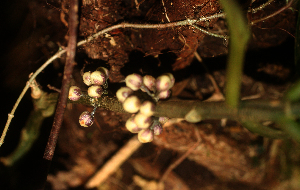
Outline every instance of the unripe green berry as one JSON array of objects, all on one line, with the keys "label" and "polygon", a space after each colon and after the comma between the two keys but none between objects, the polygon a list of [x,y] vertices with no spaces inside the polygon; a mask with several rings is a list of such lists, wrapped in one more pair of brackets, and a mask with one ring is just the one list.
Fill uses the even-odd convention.
[{"label": "unripe green berry", "polygon": [[90,112],[86,111],[84,111],[79,117],[79,121],[80,125],[84,127],[88,127],[92,125],[94,121],[94,118]]},{"label": "unripe green berry", "polygon": [[143,102],[140,108],[140,113],[142,113],[144,115],[148,116],[152,116],[154,114],[155,108],[155,104],[152,102],[147,100]]},{"label": "unripe green berry", "polygon": [[171,90],[167,90],[165,91],[158,92],[160,93],[156,96],[160,99],[164,99],[169,98],[171,94]]},{"label": "unripe green berry", "polygon": [[88,86],[92,85],[91,76],[91,72],[85,72],[82,77],[83,77],[83,82]]},{"label": "unripe green berry", "polygon": [[173,86],[172,83],[171,78],[167,75],[166,74],[159,76],[156,80],[156,89],[159,91],[164,91],[168,90]]},{"label": "unripe green berry", "polygon": [[124,110],[130,113],[134,113],[138,112],[141,105],[141,103],[138,97],[136,96],[132,96],[128,97],[123,103],[123,106]]},{"label": "unripe green berry", "polygon": [[126,86],[130,88],[134,91],[138,90],[138,88],[139,90],[142,84],[142,77],[138,74],[134,73],[132,74],[127,76],[125,79]]},{"label": "unripe green berry", "polygon": [[106,81],[106,76],[104,72],[99,71],[95,71],[91,73],[91,78],[92,84],[97,85],[103,85]]},{"label": "unripe green berry", "polygon": [[88,89],[88,94],[90,97],[97,98],[101,97],[101,96],[103,92],[103,90],[101,86],[93,85],[94,86],[90,86]]},{"label": "unripe green berry", "polygon": [[138,127],[136,123],[134,121],[134,117],[129,118],[126,122],[125,127],[128,128],[126,129],[132,133],[137,133],[142,130],[142,129]]},{"label": "unripe green berry", "polygon": [[69,89],[69,93],[68,98],[73,101],[76,101],[80,99],[82,95],[82,92],[80,88],[76,86],[71,86]]},{"label": "unripe green berry", "polygon": [[145,87],[147,87],[148,90],[155,91],[155,81],[156,81],[154,77],[150,75],[145,75],[143,78],[143,83]]},{"label": "unripe green berry", "polygon": [[141,130],[138,134],[138,140],[142,143],[147,143],[153,141],[154,137],[153,131],[149,129],[143,129],[145,130]]},{"label": "unripe green berry", "polygon": [[152,122],[152,118],[141,113],[139,113],[134,116],[134,121],[137,125],[139,128],[144,129],[148,128],[151,124]]},{"label": "unripe green berry", "polygon": [[134,92],[128,87],[122,87],[117,91],[116,95],[118,99],[120,102],[124,102],[128,96],[132,94]]}]

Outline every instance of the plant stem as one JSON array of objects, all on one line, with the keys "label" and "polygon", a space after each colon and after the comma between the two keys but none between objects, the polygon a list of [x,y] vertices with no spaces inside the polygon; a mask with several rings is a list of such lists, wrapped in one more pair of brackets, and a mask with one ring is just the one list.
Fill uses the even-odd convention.
[{"label": "plant stem", "polygon": [[273,2],[275,0],[268,0],[266,3],[262,4],[258,7],[257,8],[249,9],[248,12],[252,13],[256,13],[258,11],[262,10],[267,6]]},{"label": "plant stem", "polygon": [[[167,101],[161,101],[157,103],[154,116],[158,117],[181,118],[188,120],[187,115],[193,111],[192,115],[198,119],[196,122],[203,120],[218,119],[226,118],[232,120],[240,122],[246,128],[253,132],[257,133],[262,136],[273,138],[287,138],[284,128],[280,119],[285,113],[286,106],[284,101],[274,100],[247,100],[241,101],[237,109],[228,107],[227,102],[203,102],[195,100],[169,100]],[[117,99],[116,97],[108,96],[104,96],[98,99],[97,107],[116,112],[126,113],[123,108],[121,103]],[[94,106],[94,101],[86,95],[85,95],[77,102],[68,101],[72,103],[78,103],[90,106]],[[259,124],[265,121],[279,122],[283,131]],[[295,103],[290,106],[290,113],[295,116],[300,116],[300,103]]]},{"label": "plant stem", "polygon": [[236,1],[232,0],[219,0],[226,14],[226,19],[228,24],[229,32],[230,30],[229,53],[226,75],[226,93],[225,91],[226,103],[232,108],[237,109],[240,100],[241,78],[242,78],[243,64],[247,43],[250,36],[250,31],[245,18],[239,6]]},{"label": "plant stem", "polygon": [[[165,101],[159,101],[156,106],[156,110],[154,116],[160,117],[162,116],[172,118],[184,118],[190,111],[194,109],[197,114],[201,116],[202,120],[213,119],[218,119],[227,118],[232,120],[243,121],[257,121],[255,122],[264,121],[275,121],[279,118],[277,117],[285,114],[285,103],[281,101],[277,100],[245,100],[241,102],[237,110],[233,108],[228,108],[226,102],[206,102],[194,100],[169,100]],[[123,108],[122,103],[119,102],[116,97],[108,95],[107,96],[103,96],[98,99],[97,107],[106,109],[112,111],[122,113],[127,113]],[[69,100],[70,103],[76,103],[94,107],[94,102],[85,92],[79,101],[74,102]],[[295,103],[291,105],[291,112],[295,115],[300,115],[300,103]]]},{"label": "plant stem", "polygon": [[251,21],[250,24],[253,25],[258,24],[256,23],[261,22],[275,16],[279,14],[290,7],[292,4],[294,0],[290,0],[290,2],[285,6],[281,8],[275,12],[265,17],[255,20]]},{"label": "plant stem", "polygon": [[[225,102],[204,102],[192,100],[191,101],[185,100],[173,101],[169,100],[171,101],[158,102],[156,109],[155,116],[163,116],[171,118],[184,118],[191,110],[195,110],[198,115],[201,116],[202,120],[213,119],[219,119],[226,118],[242,122],[247,121],[253,121],[257,122],[264,121],[275,121],[280,116],[284,114],[284,104],[278,101],[274,101],[252,100],[242,101],[238,109],[233,108],[229,108]],[[300,110],[300,104],[294,104],[291,109],[294,114],[299,114]]]},{"label": "plant stem", "polygon": [[58,102],[58,106],[57,106],[52,127],[50,134],[44,154],[44,159],[51,161],[53,157],[58,137],[59,132],[62,124],[64,112],[66,107],[69,89],[69,86],[70,80],[72,76],[73,69],[76,63],[75,62],[77,36],[78,16],[78,0],[71,0],[70,3],[70,7],[69,30],[69,39],[67,52],[66,63],[64,70],[64,75],[63,77],[61,91]]}]

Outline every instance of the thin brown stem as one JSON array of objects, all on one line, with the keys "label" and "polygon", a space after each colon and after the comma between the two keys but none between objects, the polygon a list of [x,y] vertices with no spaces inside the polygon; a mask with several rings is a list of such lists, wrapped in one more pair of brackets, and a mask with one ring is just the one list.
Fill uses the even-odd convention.
[{"label": "thin brown stem", "polygon": [[262,4],[258,7],[257,8],[249,9],[248,12],[255,13],[258,11],[262,10],[267,6],[273,2],[275,0],[268,0],[266,3]]},{"label": "thin brown stem", "polygon": [[61,91],[58,102],[58,105],[56,109],[54,120],[46,148],[44,154],[44,159],[51,161],[53,157],[58,137],[59,132],[62,124],[64,112],[66,107],[70,81],[75,63],[76,65],[75,60],[77,41],[78,12],[78,0],[71,0],[70,3],[70,10],[69,15],[70,13],[69,22],[69,39],[67,52],[66,63],[64,70],[64,75],[63,77]]},{"label": "thin brown stem", "polygon": [[261,22],[275,16],[279,14],[290,7],[292,4],[294,0],[290,0],[290,2],[285,6],[273,13],[265,17],[255,20],[251,21],[250,24],[253,25],[259,22]]},{"label": "thin brown stem", "polygon": [[[89,42],[110,31],[121,28],[129,28],[148,29],[163,29],[173,27],[183,26],[190,25],[195,27],[195,24],[199,22],[202,22],[216,18],[226,17],[224,13],[219,13],[217,14],[211,15],[206,17],[202,17],[198,19],[188,19],[180,21],[172,22],[168,23],[156,24],[139,24],[125,23],[121,23],[104,29],[90,36],[86,39],[81,41],[76,45],[79,46],[80,46]],[[217,37],[214,33],[209,32],[203,29],[201,29],[201,32],[203,32],[209,35],[211,35]],[[225,37],[223,36],[222,36],[223,38]]]}]

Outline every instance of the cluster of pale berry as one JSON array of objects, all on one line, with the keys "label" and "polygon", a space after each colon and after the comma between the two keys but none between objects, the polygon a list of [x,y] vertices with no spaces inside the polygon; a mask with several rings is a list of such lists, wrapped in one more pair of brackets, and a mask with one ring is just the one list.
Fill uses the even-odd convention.
[{"label": "cluster of pale berry", "polygon": [[[107,88],[107,80],[109,76],[109,70],[103,67],[99,67],[96,71],[92,72],[89,71],[84,73],[82,77],[83,77],[83,82],[88,86],[89,86],[87,93],[90,97],[95,99],[96,102],[97,98],[101,97],[104,92],[104,89]],[[94,114],[96,110],[97,107],[95,106],[93,112],[85,111],[79,116],[79,121],[80,125],[84,127],[88,127],[92,125],[94,121]],[[69,99],[73,101],[78,101],[82,96],[83,95],[81,89],[77,86],[71,86],[69,90]]]},{"label": "cluster of pale berry", "polygon": [[[116,94],[117,98],[122,103],[124,110],[135,115],[128,119],[125,125],[128,130],[133,133],[138,133],[138,138],[140,142],[145,143],[150,142],[154,139],[154,135],[160,135],[162,132],[162,128],[161,124],[165,122],[167,118],[163,117],[158,118],[153,116],[155,110],[156,102],[160,99],[165,99],[169,97],[171,93],[170,89],[174,86],[175,80],[171,73],[167,73],[162,75],[155,79],[153,76],[147,75],[143,77],[138,74],[134,74],[128,75],[125,79],[126,86],[119,89]],[[142,102],[138,96],[133,92],[140,89],[148,94],[152,99],[151,101],[147,100]]]}]

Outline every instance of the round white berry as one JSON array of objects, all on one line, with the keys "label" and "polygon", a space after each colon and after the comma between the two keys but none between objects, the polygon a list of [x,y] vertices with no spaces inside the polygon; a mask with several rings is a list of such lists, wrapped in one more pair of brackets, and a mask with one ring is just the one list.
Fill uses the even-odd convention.
[{"label": "round white berry", "polygon": [[134,121],[137,125],[139,128],[144,129],[148,128],[151,124],[152,122],[152,118],[141,113],[139,113],[134,116]]},{"label": "round white berry", "polygon": [[116,93],[116,95],[118,99],[120,102],[124,102],[127,97],[133,93],[132,89],[131,89],[128,87],[121,87]]},{"label": "round white berry", "polygon": [[155,104],[152,102],[147,100],[143,102],[140,108],[140,113],[142,113],[144,115],[148,116],[152,116],[154,114],[155,108]]},{"label": "round white berry", "polygon": [[128,128],[126,129],[132,133],[137,133],[142,130],[142,129],[138,127],[136,123],[134,121],[134,117],[129,118],[126,122],[125,127]]},{"label": "round white berry", "polygon": [[106,76],[104,72],[99,71],[95,71],[91,73],[91,78],[92,84],[97,85],[103,85],[106,81]]},{"label": "round white berry", "polygon": [[138,97],[136,96],[132,96],[128,97],[123,103],[123,106],[124,110],[130,113],[134,113],[138,112],[140,107],[141,103]]},{"label": "round white berry", "polygon": [[156,80],[156,89],[159,91],[164,91],[169,90],[173,85],[171,84],[173,84],[170,77],[167,75],[166,74],[159,76]]},{"label": "round white berry", "polygon": [[69,93],[68,98],[73,101],[76,101],[80,99],[82,95],[82,92],[80,88],[76,86],[71,86],[69,89]]},{"label": "round white berry", "polygon": [[170,97],[171,93],[171,90],[167,90],[159,92],[160,93],[156,96],[160,99],[165,99],[169,97]]},{"label": "round white berry", "polygon": [[143,129],[145,130],[140,130],[142,131],[138,132],[138,140],[142,143],[147,143],[153,141],[154,137],[153,131],[149,129]]},{"label": "round white berry", "polygon": [[101,97],[101,96],[103,92],[103,90],[101,86],[94,85],[88,88],[88,94],[90,97],[97,98]]},{"label": "round white berry", "polygon": [[139,90],[142,84],[142,77],[138,74],[134,73],[132,74],[127,76],[125,79],[126,86],[130,88],[134,91],[138,90],[138,88]]},{"label": "round white berry", "polygon": [[143,78],[143,83],[148,90],[155,91],[155,81],[156,81],[154,77],[150,75],[145,75]]},{"label": "round white berry", "polygon": [[169,73],[165,73],[166,76],[167,74],[170,78],[171,82],[171,87],[173,87],[175,83],[175,79],[173,75],[174,74]]},{"label": "round white berry", "polygon": [[83,77],[83,82],[88,86],[92,85],[91,76],[91,72],[85,72],[82,77]]}]

